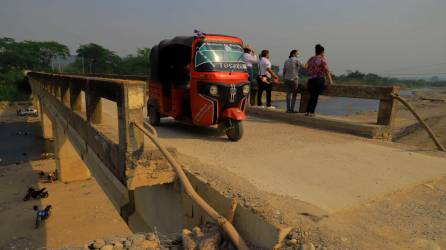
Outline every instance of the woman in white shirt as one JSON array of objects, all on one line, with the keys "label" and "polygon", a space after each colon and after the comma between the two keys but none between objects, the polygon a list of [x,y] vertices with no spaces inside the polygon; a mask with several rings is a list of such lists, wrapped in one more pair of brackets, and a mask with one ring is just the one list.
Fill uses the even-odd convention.
[{"label": "woman in white shirt", "polygon": [[271,105],[272,79],[270,78],[278,79],[278,77],[275,72],[271,69],[271,63],[269,59],[269,51],[267,50],[262,50],[261,55],[260,53],[259,70],[257,80],[258,84],[257,101],[258,106],[262,106],[262,97],[264,89],[266,92],[266,104],[267,108],[273,108]]}]

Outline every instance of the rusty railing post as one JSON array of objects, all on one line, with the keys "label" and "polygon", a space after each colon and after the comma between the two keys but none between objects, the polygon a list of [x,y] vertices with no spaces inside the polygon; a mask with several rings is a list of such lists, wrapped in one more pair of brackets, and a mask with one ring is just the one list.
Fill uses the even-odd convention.
[{"label": "rusty railing post", "polygon": [[398,86],[394,86],[392,92],[392,93],[385,97],[382,97],[379,102],[378,114],[377,119],[377,124],[392,127],[394,119],[396,115],[396,100],[390,95],[392,94],[396,94],[398,95],[400,91],[400,87]]}]

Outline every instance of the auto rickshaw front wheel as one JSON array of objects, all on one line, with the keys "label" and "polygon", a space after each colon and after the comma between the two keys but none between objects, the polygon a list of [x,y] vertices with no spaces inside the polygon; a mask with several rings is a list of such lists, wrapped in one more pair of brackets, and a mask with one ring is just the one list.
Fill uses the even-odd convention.
[{"label": "auto rickshaw front wheel", "polygon": [[156,106],[152,105],[149,108],[149,121],[150,125],[155,126],[159,126],[160,122],[160,114],[157,109]]},{"label": "auto rickshaw front wheel", "polygon": [[226,134],[229,140],[234,141],[239,141],[241,138],[243,134],[243,126],[241,121],[240,120],[228,119],[226,122]]}]

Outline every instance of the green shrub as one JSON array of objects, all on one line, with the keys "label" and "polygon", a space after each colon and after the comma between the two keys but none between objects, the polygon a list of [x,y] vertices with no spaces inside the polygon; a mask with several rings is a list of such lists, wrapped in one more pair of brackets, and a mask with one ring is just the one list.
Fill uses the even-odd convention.
[{"label": "green shrub", "polygon": [[12,70],[0,75],[0,83],[13,84],[17,84],[23,80],[25,76],[23,71],[21,70]]},{"label": "green shrub", "polygon": [[25,91],[20,90],[24,88],[18,88],[21,86],[26,85],[24,73],[20,70],[13,70],[6,73],[0,75],[0,101],[21,101],[29,99],[29,93],[25,93]]}]

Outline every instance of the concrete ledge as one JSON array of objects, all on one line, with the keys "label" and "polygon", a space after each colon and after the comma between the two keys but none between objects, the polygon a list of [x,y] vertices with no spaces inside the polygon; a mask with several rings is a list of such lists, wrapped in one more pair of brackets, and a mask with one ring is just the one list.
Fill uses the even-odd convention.
[{"label": "concrete ledge", "polygon": [[332,117],[319,115],[312,117],[307,117],[300,113],[294,114],[286,113],[283,109],[268,110],[258,107],[248,107],[248,115],[286,122],[292,124],[302,125],[307,127],[351,134],[372,138],[387,139],[391,139],[391,130],[389,126],[370,124],[363,124]]}]

